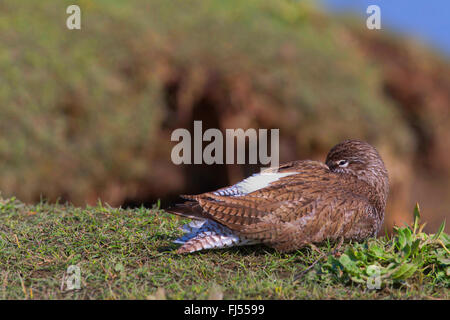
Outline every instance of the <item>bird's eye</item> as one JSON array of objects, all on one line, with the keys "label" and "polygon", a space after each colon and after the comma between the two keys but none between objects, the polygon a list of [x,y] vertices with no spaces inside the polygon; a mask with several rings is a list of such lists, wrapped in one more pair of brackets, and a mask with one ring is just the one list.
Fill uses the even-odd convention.
[{"label": "bird's eye", "polygon": [[336,163],[341,167],[347,167],[348,165],[348,161],[346,160],[340,160]]}]

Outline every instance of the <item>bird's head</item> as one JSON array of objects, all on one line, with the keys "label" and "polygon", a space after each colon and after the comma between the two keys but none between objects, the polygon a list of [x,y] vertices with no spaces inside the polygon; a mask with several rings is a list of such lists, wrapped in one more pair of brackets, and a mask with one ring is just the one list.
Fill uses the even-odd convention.
[{"label": "bird's head", "polygon": [[365,142],[357,140],[346,140],[334,146],[329,152],[326,159],[326,163],[332,172],[343,174],[349,174],[357,177],[357,178],[366,182],[373,187],[381,198],[383,205],[385,205],[389,188],[388,174],[383,161],[375,148],[369,144]]}]

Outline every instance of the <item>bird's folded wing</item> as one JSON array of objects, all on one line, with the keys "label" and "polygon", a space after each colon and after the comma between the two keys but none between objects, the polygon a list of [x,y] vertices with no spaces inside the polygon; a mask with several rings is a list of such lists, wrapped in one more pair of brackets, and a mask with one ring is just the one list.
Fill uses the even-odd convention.
[{"label": "bird's folded wing", "polygon": [[227,226],[233,230],[245,232],[246,229],[251,229],[258,224],[265,223],[275,224],[279,222],[286,222],[307,214],[313,210],[320,192],[329,182],[333,178],[327,166],[319,162],[311,161],[295,161],[284,164],[277,168],[267,169],[244,180],[232,186],[203,194],[183,197],[190,200],[182,205],[183,213],[170,211],[174,213],[190,217],[198,217],[209,218]]}]

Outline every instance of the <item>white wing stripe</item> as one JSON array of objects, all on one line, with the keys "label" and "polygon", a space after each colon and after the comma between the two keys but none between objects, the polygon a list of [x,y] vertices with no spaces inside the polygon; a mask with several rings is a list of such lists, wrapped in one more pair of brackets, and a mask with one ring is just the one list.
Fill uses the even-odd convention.
[{"label": "white wing stripe", "polygon": [[225,189],[217,190],[214,194],[222,196],[241,196],[246,195],[250,193],[264,188],[270,185],[270,183],[274,182],[280,179],[280,178],[295,174],[298,172],[276,173],[266,173],[264,172],[255,174],[245,179],[240,182]]}]

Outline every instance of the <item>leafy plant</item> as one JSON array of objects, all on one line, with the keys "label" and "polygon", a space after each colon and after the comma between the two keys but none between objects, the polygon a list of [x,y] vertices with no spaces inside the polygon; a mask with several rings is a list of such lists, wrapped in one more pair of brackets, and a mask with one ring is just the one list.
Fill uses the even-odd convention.
[{"label": "leafy plant", "polygon": [[395,234],[392,238],[386,237],[379,239],[373,239],[363,243],[356,243],[348,246],[340,257],[330,256],[327,262],[321,267],[325,271],[330,272],[342,281],[347,280],[362,284],[367,284],[377,278],[381,286],[401,284],[409,285],[411,279],[425,277],[434,284],[448,287],[450,283],[450,253],[448,249],[450,242],[450,236],[444,232],[445,220],[441,225],[437,233],[429,235],[423,232],[424,224],[420,225],[420,210],[417,203],[414,212],[414,221],[412,226],[394,227]]}]

